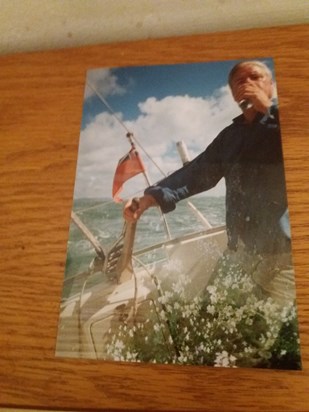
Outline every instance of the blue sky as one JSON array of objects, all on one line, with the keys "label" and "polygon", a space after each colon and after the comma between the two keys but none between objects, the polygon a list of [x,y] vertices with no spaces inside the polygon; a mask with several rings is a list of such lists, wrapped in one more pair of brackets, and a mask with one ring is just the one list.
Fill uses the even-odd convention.
[{"label": "blue sky", "polygon": [[[126,131],[109,111],[91,88],[87,87],[87,81],[104,97],[117,115],[164,171],[167,174],[180,167],[176,146],[177,140],[185,140],[192,158],[199,154],[234,117],[241,113],[233,100],[227,85],[227,77],[230,70],[238,60],[221,62],[117,68],[105,68],[88,71],[86,81],[75,191],[75,197],[110,197],[113,174],[118,161],[130,148],[125,136]],[[126,184],[124,195],[128,197],[145,188],[143,176],[138,176]],[[152,183],[163,177],[149,160],[144,158]],[[222,181],[209,195],[224,195],[224,185]],[[270,58],[258,59],[264,61],[273,72],[273,62]]]},{"label": "blue sky", "polygon": [[[137,117],[139,113],[138,103],[145,100],[149,97],[155,96],[158,100],[170,95],[188,95],[194,97],[205,96],[210,96],[219,88],[227,84],[227,75],[231,69],[239,60],[231,60],[229,61],[219,62],[166,65],[147,66],[116,68],[110,69],[117,77],[118,81],[118,85],[122,88],[123,93],[108,94],[108,102],[116,112],[123,112],[125,120],[131,120]],[[96,114],[106,110],[97,96],[93,95],[84,101],[82,127],[83,128],[91,121]],[[264,58],[263,61],[267,63],[268,67],[273,71],[273,60]],[[89,71],[89,78],[91,75],[91,71]],[[99,72],[95,70],[92,72]]]}]

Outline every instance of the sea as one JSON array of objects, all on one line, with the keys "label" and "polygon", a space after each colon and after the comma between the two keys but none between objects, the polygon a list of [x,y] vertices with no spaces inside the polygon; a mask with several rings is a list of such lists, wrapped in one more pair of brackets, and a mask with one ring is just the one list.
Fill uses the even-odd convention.
[{"label": "sea", "polygon": [[[107,251],[117,240],[122,232],[124,221],[122,214],[123,204],[118,204],[108,199],[80,198],[74,200],[72,209]],[[183,235],[205,229],[205,224],[193,209],[196,208],[208,221],[213,226],[220,226],[225,224],[225,197],[196,196],[190,199],[190,201],[185,200],[178,203],[176,209],[170,213],[163,215],[169,229],[171,238],[176,238]],[[87,270],[96,253],[90,242],[71,220],[67,250],[67,257],[65,271],[65,278],[69,278]],[[134,243],[134,251],[168,239],[164,224],[163,217],[158,208],[149,208],[142,216],[139,220],[137,225]],[[193,204],[194,208],[189,204]]]}]

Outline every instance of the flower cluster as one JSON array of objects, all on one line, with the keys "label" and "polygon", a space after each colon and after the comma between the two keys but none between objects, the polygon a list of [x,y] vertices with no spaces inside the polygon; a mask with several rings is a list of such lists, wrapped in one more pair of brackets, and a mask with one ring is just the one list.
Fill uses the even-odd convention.
[{"label": "flower cluster", "polygon": [[199,365],[207,365],[225,367],[256,367],[299,368],[300,361],[296,311],[293,303],[283,306],[268,298],[261,298],[256,292],[256,286],[248,275],[234,268],[218,274],[211,284],[199,296],[189,297],[190,280],[182,274],[169,290],[159,290],[159,298],[145,301],[139,308],[135,319],[121,325],[116,333],[111,330],[107,346],[107,355],[114,360]]}]

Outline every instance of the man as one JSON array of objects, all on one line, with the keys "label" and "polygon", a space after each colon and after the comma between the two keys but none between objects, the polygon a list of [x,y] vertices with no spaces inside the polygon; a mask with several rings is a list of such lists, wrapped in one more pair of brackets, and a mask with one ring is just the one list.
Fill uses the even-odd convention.
[{"label": "man", "polygon": [[184,167],[147,189],[139,201],[139,206],[134,212],[130,209],[131,201],[127,203],[124,209],[124,218],[132,222],[137,220],[145,210],[152,206],[159,206],[165,214],[174,209],[177,202],[195,194],[208,190],[214,187],[223,176],[226,182],[226,221],[228,241],[227,259],[236,257],[250,271],[253,278],[262,288],[265,293],[282,301],[294,299],[294,280],[291,261],[291,249],[290,240],[280,226],[280,219],[287,209],[287,202],[278,110],[272,100],[274,87],[271,73],[267,66],[257,60],[238,63],[229,73],[229,83],[233,97],[244,113],[233,120],[232,124],[223,130],[208,147],[205,151]]}]

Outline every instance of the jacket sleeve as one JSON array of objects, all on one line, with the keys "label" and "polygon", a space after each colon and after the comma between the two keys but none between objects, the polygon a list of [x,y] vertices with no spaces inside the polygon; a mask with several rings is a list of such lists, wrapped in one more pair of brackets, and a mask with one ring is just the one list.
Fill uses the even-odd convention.
[{"label": "jacket sleeve", "polygon": [[223,175],[220,156],[221,152],[221,139],[220,134],[207,148],[206,150],[186,165],[160,181],[156,184],[146,189],[144,194],[148,194],[154,197],[164,213],[174,210],[177,202],[190,196],[210,189],[216,185]]}]

